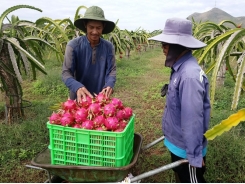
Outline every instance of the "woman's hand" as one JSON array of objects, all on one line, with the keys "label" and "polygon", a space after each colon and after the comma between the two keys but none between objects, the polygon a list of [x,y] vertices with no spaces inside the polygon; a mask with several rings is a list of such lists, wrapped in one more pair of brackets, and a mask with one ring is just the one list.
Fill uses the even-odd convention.
[{"label": "woman's hand", "polygon": [[[206,166],[205,165],[205,163],[203,159],[202,161],[202,167]],[[196,166],[192,166],[190,167],[194,167]]]}]

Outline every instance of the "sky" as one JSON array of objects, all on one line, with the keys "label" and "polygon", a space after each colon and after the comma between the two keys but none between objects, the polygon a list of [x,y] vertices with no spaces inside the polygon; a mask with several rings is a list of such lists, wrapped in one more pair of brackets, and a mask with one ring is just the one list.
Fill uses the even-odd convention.
[{"label": "sky", "polygon": [[[215,7],[220,9],[235,17],[245,16],[244,7],[245,9],[245,0],[39,0],[0,0],[0,15],[9,8],[16,5],[26,5],[33,6],[42,10],[42,13],[36,10],[24,8],[16,10],[9,14],[8,17],[10,18],[12,14],[16,15],[22,20],[36,21],[38,19],[44,17],[48,17],[52,19],[61,19],[70,18],[73,22],[76,11],[79,6],[84,6],[88,7],[96,5],[100,7],[104,10],[105,18],[116,23],[118,21],[117,25],[121,30],[125,29],[135,31],[138,29],[142,29],[151,32],[155,30],[163,30],[166,19],[174,17],[185,18],[194,13],[203,13],[208,11]],[[84,15],[86,9],[82,9],[79,13]],[[7,23],[7,19],[5,19],[3,23]]]}]

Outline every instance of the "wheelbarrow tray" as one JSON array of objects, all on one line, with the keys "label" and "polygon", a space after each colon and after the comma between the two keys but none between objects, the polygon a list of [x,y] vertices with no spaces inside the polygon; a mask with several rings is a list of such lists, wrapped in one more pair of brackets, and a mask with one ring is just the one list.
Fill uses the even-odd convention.
[{"label": "wheelbarrow tray", "polygon": [[63,165],[52,165],[51,162],[50,151],[48,148],[39,153],[36,157],[32,159],[31,164],[37,167],[39,167],[45,169],[50,172],[50,174],[58,176],[66,181],[75,183],[76,182],[80,183],[87,182],[97,182],[95,183],[104,182],[119,182],[124,180],[128,175],[129,174],[136,163],[141,149],[142,141],[142,137],[140,134],[134,133],[134,136],[133,157],[131,161],[128,165],[120,167],[112,167],[90,166],[85,166]]}]

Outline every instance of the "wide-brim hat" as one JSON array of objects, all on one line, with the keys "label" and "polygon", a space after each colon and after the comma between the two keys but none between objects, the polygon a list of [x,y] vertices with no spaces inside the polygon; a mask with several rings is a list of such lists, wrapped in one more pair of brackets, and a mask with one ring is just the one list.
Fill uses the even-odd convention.
[{"label": "wide-brim hat", "polygon": [[111,32],[113,31],[115,27],[115,23],[106,19],[105,20],[104,12],[100,7],[96,6],[90,6],[86,11],[83,17],[79,19],[75,20],[74,25],[78,28],[85,32],[86,33],[87,31],[85,27],[85,23],[84,20],[94,20],[101,21],[105,22],[105,26],[102,32],[102,34],[106,34]]},{"label": "wide-brim hat", "polygon": [[149,40],[153,40],[167,43],[172,44],[177,44],[183,46],[187,48],[194,49],[198,49],[206,46],[206,44],[196,39],[192,34],[192,22],[186,19],[176,18],[171,18],[166,20],[165,26],[161,34],[155,36],[148,39]]}]

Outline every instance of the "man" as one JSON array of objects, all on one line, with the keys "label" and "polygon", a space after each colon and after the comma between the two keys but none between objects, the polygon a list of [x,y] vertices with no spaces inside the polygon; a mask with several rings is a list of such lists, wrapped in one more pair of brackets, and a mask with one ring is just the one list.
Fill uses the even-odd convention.
[{"label": "man", "polygon": [[172,162],[182,159],[188,159],[188,163],[175,168],[176,182],[190,183],[191,182],[205,182],[204,176],[205,166],[205,157],[207,150],[207,141],[203,134],[207,131],[209,125],[210,113],[209,84],[207,77],[199,65],[196,59],[192,55],[192,50],[202,48],[207,45],[192,36],[192,24],[189,20],[177,18],[171,18],[166,21],[164,29],[162,33],[149,39],[150,40],[160,41],[162,44],[163,51],[166,56],[165,66],[171,68],[172,70],[166,98],[166,104],[162,120],[162,127],[165,138],[164,143],[171,153],[171,158]]},{"label": "man", "polygon": [[116,80],[116,74],[115,51],[112,43],[101,38],[101,35],[109,33],[115,28],[115,23],[105,19],[104,12],[100,7],[96,6],[92,6],[87,9],[83,18],[77,19],[74,23],[75,26],[80,29],[86,33],[86,35],[78,37],[68,42],[65,53],[65,57],[62,70],[62,79],[65,84],[70,90],[70,99],[77,99],[78,102],[81,102],[82,98],[86,99],[86,96],[90,96],[92,98],[94,94],[98,94],[100,92],[104,92],[108,98],[112,94],[113,90]]}]

